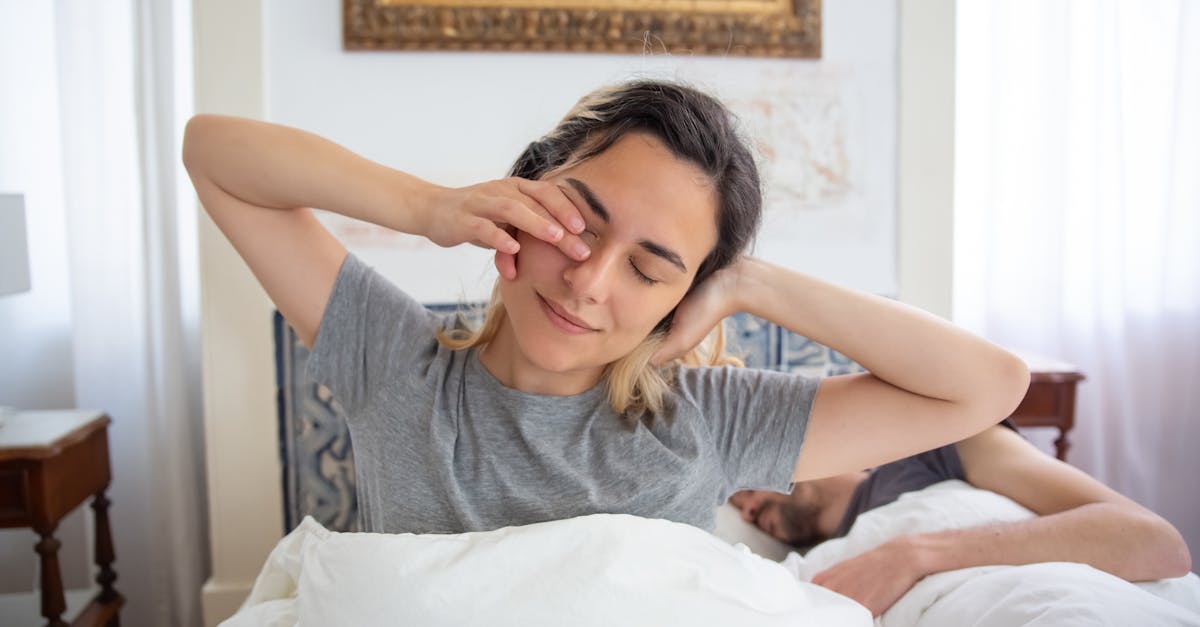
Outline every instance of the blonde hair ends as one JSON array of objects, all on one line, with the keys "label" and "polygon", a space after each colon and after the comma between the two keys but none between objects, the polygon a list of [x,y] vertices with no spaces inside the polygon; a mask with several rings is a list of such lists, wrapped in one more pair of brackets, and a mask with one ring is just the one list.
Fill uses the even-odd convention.
[{"label": "blonde hair ends", "polygon": [[[609,404],[616,413],[628,419],[638,419],[645,415],[652,417],[663,414],[664,396],[673,383],[668,376],[670,364],[659,367],[652,366],[651,361],[666,335],[658,331],[650,335],[628,354],[608,365],[605,374]],[[459,313],[459,328],[437,330],[436,337],[440,344],[452,350],[462,350],[485,346],[495,338],[507,315],[502,301],[498,283],[487,306],[483,324],[472,330],[463,313]],[[739,367],[744,366],[743,360],[727,353],[723,321],[717,325],[699,345],[671,363],[690,367],[731,365]]]}]

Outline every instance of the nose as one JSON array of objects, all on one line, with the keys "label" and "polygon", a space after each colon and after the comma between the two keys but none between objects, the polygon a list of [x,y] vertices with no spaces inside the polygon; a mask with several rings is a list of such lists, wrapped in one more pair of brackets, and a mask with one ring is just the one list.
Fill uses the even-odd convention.
[{"label": "nose", "polygon": [[616,278],[618,267],[619,256],[612,252],[606,252],[600,248],[593,248],[592,253],[586,260],[572,263],[564,270],[563,279],[576,295],[581,299],[593,304],[606,303],[611,291],[612,283]]},{"label": "nose", "polygon": [[739,499],[731,499],[731,501],[740,511],[742,517],[745,522],[754,523],[763,504],[761,499],[754,498],[753,495],[740,495]]}]

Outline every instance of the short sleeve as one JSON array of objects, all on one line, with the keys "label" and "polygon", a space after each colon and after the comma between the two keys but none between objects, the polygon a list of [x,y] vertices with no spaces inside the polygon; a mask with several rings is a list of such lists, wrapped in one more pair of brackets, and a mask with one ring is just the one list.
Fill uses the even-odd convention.
[{"label": "short sleeve", "polygon": [[810,413],[820,380],[782,372],[725,366],[705,368],[682,368],[677,376],[681,397],[696,406],[708,425],[718,457],[722,461],[729,491],[759,489],[787,492],[791,489],[792,478],[807,428]]},{"label": "short sleeve", "polygon": [[305,366],[310,379],[327,386],[352,419],[383,386],[415,385],[437,349],[436,331],[439,323],[438,317],[352,254],[346,256],[324,311],[315,344]]},{"label": "short sleeve", "polygon": [[931,475],[939,480],[948,480],[952,479],[965,480],[965,472],[958,454],[956,444],[951,444],[915,455],[911,457],[926,467]]}]

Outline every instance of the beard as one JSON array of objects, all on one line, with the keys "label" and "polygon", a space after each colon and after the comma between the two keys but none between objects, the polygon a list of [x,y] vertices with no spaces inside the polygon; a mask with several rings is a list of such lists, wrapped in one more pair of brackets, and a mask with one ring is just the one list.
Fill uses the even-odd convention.
[{"label": "beard", "polygon": [[825,535],[819,531],[817,522],[821,509],[814,504],[805,502],[784,501],[777,504],[779,514],[781,539],[788,544],[798,548],[810,547],[827,539]]}]

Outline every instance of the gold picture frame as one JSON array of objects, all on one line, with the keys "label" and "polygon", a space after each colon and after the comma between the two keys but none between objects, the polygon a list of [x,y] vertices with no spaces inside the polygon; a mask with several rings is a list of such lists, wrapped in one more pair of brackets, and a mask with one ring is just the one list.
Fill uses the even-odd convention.
[{"label": "gold picture frame", "polygon": [[819,58],[821,54],[821,0],[469,0],[454,2],[447,0],[343,0],[343,42],[345,50],[464,50],[698,54],[703,55]]}]

